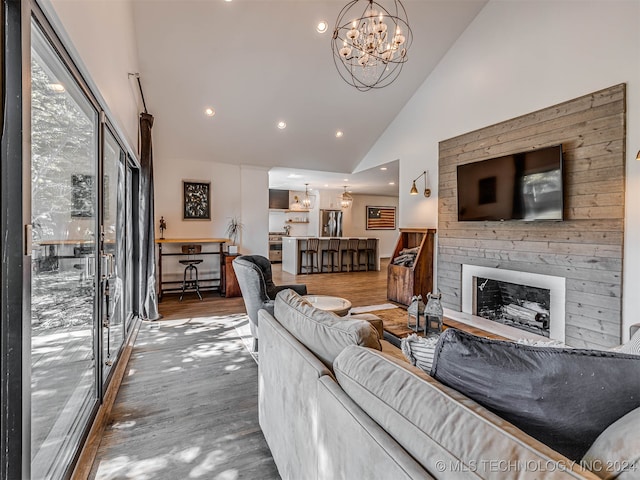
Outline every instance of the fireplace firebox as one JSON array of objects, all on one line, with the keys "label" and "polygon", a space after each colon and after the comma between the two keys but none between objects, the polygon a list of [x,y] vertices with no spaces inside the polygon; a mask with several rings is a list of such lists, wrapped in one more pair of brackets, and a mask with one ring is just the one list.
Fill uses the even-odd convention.
[{"label": "fireplace firebox", "polygon": [[474,314],[493,321],[546,337],[550,337],[550,290],[541,288],[501,281],[480,277],[474,277],[476,289]]},{"label": "fireplace firebox", "polygon": [[509,338],[553,339],[564,343],[566,323],[565,314],[566,278],[537,273],[520,271],[485,266],[462,264],[462,312],[477,320],[479,326]]}]

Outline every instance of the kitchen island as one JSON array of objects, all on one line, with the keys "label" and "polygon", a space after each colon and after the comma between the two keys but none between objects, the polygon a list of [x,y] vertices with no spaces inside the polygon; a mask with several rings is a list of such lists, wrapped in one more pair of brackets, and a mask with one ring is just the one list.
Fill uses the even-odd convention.
[{"label": "kitchen island", "polygon": [[[306,240],[313,237],[292,237],[284,236],[282,239],[282,270],[289,273],[296,274],[302,273],[300,267],[301,256],[300,258],[300,251],[306,248]],[[337,261],[341,266],[342,253],[346,248],[349,239],[357,238],[361,244],[369,238],[366,237],[340,237],[340,243]],[[330,238],[337,238],[335,237],[319,237],[320,242],[318,250],[318,266],[321,267],[322,255],[322,250],[327,248],[328,242]],[[375,252],[372,266],[375,265],[375,270],[380,270],[379,239],[375,238]],[[322,268],[318,268],[320,273],[329,273],[327,272],[322,272]],[[338,269],[342,272],[342,267]],[[305,262],[302,262],[303,267]]]}]

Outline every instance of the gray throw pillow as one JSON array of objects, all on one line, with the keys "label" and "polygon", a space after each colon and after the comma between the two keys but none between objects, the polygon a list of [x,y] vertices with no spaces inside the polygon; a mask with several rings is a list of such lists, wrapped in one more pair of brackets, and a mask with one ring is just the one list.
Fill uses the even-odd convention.
[{"label": "gray throw pillow", "polygon": [[431,374],[436,379],[479,403],[535,438],[571,459],[579,461],[599,435],[611,424],[640,405],[640,357],[631,355],[603,351],[529,346],[479,337],[453,329],[448,329],[441,336],[437,346]]},{"label": "gray throw pillow", "polygon": [[630,412],[608,427],[596,440],[580,462],[583,467],[590,470],[601,478],[608,480],[613,479],[635,479],[640,478],[640,407]]}]

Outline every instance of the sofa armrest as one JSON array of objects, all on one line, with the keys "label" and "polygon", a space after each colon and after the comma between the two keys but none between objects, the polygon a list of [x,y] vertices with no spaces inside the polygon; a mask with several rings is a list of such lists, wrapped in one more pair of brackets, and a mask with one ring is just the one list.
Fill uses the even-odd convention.
[{"label": "sofa armrest", "polygon": [[361,313],[363,314],[358,314],[350,315],[346,318],[352,319],[365,320],[369,322],[375,328],[378,333],[379,339],[382,340],[383,338],[383,323],[382,319],[377,316],[373,314],[365,313]]},{"label": "sofa armrest", "polygon": [[307,295],[307,289],[306,284],[294,284],[290,285],[279,285],[274,288],[271,292],[269,292],[270,296],[274,299],[279,292],[283,290],[288,289],[294,290],[297,294],[301,295]]}]

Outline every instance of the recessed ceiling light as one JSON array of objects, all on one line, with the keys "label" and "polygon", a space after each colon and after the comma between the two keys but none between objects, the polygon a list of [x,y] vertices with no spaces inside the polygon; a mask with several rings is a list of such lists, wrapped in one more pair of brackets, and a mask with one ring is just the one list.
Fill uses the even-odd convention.
[{"label": "recessed ceiling light", "polygon": [[341,130],[337,130],[335,135],[337,138],[341,138],[344,134]]},{"label": "recessed ceiling light", "polygon": [[277,125],[278,128],[281,129],[285,129],[287,125],[286,122],[282,121],[280,121]]},{"label": "recessed ceiling light", "polygon": [[389,185],[395,185],[395,182],[389,182]]},{"label": "recessed ceiling light", "polygon": [[317,24],[316,29],[318,33],[324,33],[326,32],[328,28],[328,24],[326,21],[322,20]]},{"label": "recessed ceiling light", "polygon": [[329,184],[325,184],[324,187],[329,187]]},{"label": "recessed ceiling light", "polygon": [[228,3],[232,1],[233,0],[223,0]]},{"label": "recessed ceiling light", "polygon": [[385,171],[387,170],[387,167],[380,167],[380,170]]},{"label": "recessed ceiling light", "polygon": [[209,107],[207,108],[206,108],[204,112],[205,114],[206,115],[211,117],[215,115],[215,110],[213,108]]},{"label": "recessed ceiling light", "polygon": [[343,181],[348,182],[349,180],[350,179],[344,178]]}]

